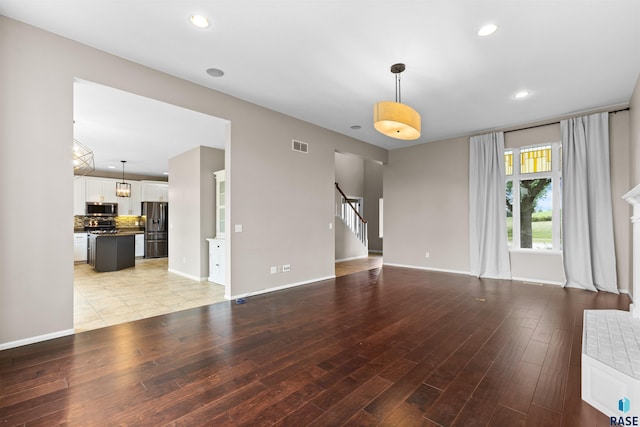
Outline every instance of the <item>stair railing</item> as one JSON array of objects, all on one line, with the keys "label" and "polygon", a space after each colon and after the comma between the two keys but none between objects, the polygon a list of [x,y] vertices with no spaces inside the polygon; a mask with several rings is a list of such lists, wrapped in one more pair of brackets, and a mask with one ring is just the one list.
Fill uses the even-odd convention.
[{"label": "stair railing", "polygon": [[344,222],[364,245],[368,248],[367,227],[367,222],[353,205],[350,200],[340,188],[338,183],[335,183],[336,189],[335,197],[336,201],[336,216],[341,217]]}]

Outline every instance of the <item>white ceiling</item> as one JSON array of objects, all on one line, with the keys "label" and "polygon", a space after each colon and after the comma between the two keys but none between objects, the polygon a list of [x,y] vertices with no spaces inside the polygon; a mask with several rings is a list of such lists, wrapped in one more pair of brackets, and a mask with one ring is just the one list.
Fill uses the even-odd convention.
[{"label": "white ceiling", "polygon": [[96,170],[122,172],[122,160],[126,160],[125,173],[162,177],[168,171],[168,159],[198,146],[207,146],[221,149],[225,148],[225,128],[228,121],[211,116],[101,85],[77,79],[74,83],[74,138],[93,151]]},{"label": "white ceiling", "polygon": [[[390,149],[519,124],[524,124],[575,112],[628,103],[640,70],[640,0],[494,0],[236,0],[218,1],[194,0],[0,0],[0,13],[156,69],[382,147]],[[412,142],[394,140],[376,133],[372,125],[372,106],[377,101],[394,99],[394,78],[388,67],[402,61],[408,67],[402,75],[402,101],[422,113],[422,138]],[[208,29],[197,29],[189,21],[190,14],[203,14],[212,22]],[[495,34],[481,39],[476,30],[490,21],[500,26]],[[223,78],[210,77],[204,70],[214,67],[225,71]],[[526,99],[514,99],[514,93],[527,89],[533,94]],[[129,152],[120,151],[110,157],[118,161]],[[353,125],[363,126],[358,131],[349,128]]]}]

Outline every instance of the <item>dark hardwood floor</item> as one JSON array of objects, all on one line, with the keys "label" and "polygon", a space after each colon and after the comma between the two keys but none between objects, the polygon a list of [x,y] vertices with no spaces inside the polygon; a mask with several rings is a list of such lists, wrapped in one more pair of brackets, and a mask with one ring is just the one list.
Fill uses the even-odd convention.
[{"label": "dark hardwood floor", "polygon": [[609,420],[580,399],[580,377],[582,313],[585,308],[628,308],[628,296],[494,280],[480,280],[466,276],[389,267],[382,267],[315,284],[249,298],[243,305],[227,302],[100,329],[0,352],[0,425],[140,426],[257,425],[308,426],[414,426],[609,426]]}]

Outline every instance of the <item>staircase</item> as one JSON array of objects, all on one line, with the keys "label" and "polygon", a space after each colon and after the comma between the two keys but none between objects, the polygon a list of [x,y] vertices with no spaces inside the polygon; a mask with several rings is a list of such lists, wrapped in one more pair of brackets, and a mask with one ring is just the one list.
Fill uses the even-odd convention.
[{"label": "staircase", "polygon": [[[336,244],[336,259],[349,259],[366,257],[368,253],[367,222],[361,215],[355,205],[356,201],[348,198],[339,186],[339,184],[335,183],[336,188],[335,197],[335,215],[340,218],[342,223],[346,229],[350,230],[352,237],[344,236],[344,240],[341,245]],[[336,227],[336,239],[338,241],[341,228],[337,222]],[[345,248],[346,253],[338,253],[338,246]],[[350,242],[350,239],[360,243]]]}]

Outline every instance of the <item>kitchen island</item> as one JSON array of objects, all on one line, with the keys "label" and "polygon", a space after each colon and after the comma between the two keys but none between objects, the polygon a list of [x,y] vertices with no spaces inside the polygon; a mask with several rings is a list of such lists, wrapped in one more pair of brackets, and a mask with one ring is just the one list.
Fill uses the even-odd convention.
[{"label": "kitchen island", "polygon": [[105,234],[89,233],[88,238],[88,262],[96,271],[101,272],[115,271],[135,266],[135,233],[127,233]]}]

